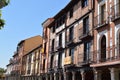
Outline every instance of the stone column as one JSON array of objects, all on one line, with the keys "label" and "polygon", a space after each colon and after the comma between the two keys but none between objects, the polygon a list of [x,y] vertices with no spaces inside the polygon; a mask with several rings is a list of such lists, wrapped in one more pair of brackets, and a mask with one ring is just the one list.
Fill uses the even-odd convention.
[{"label": "stone column", "polygon": [[101,80],[101,71],[100,70],[96,71],[98,70],[94,70],[94,80]]},{"label": "stone column", "polygon": [[47,79],[45,80],[48,80],[48,75],[47,73],[45,78]]},{"label": "stone column", "polygon": [[50,72],[50,80],[52,80],[52,74]]},{"label": "stone column", "polygon": [[58,73],[54,73],[54,80],[56,80],[57,74]]},{"label": "stone column", "polygon": [[59,72],[59,80],[62,80],[62,73]]},{"label": "stone column", "polygon": [[75,80],[76,76],[75,77],[75,72],[73,70],[72,75],[72,80]]},{"label": "stone column", "polygon": [[67,72],[64,72],[64,80],[67,80]]},{"label": "stone column", "polygon": [[117,69],[113,68],[109,68],[111,76],[111,80],[119,80],[119,73]]},{"label": "stone column", "polygon": [[82,80],[85,80],[85,73],[83,69],[81,72],[81,74]]}]

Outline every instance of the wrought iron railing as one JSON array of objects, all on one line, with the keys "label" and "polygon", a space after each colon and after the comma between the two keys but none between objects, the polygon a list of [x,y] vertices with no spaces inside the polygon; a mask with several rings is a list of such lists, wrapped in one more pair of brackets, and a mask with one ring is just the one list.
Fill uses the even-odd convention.
[{"label": "wrought iron railing", "polygon": [[[104,63],[104,62],[113,62],[113,61],[117,61],[120,60],[120,48],[119,47],[115,47],[116,46],[108,47],[108,48],[106,48],[106,52],[105,53],[106,56],[103,57],[103,58],[101,57],[102,51],[101,50],[96,50],[96,51],[94,51],[94,53],[93,53],[93,60],[92,60],[92,64],[97,64],[97,63]],[[109,54],[109,57],[108,54]],[[110,55],[110,54],[112,54]],[[112,56],[111,56],[112,55]]]},{"label": "wrought iron railing", "polygon": [[87,30],[86,28],[85,32],[83,28],[80,28],[79,31],[79,39],[81,39],[87,37],[89,34],[90,36],[90,30]]},{"label": "wrought iron railing", "polygon": [[118,18],[120,18],[120,2],[111,7],[111,17],[112,21]]},{"label": "wrought iron railing", "polygon": [[[78,65],[82,65],[91,63],[91,56],[93,53],[93,51],[89,52],[85,53],[85,52],[78,54],[77,61],[78,61]],[[86,54],[86,55],[85,56],[85,54]]]},{"label": "wrought iron railing", "polygon": [[101,13],[94,18],[94,28],[100,27],[101,26],[107,24],[109,19],[108,16],[108,12],[106,11],[103,12],[105,13]]}]

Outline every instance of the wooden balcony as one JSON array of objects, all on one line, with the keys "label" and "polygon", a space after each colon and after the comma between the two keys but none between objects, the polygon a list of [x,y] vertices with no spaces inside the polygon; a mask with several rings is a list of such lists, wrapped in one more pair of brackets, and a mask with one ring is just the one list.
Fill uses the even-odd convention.
[{"label": "wooden balcony", "polygon": [[120,18],[120,2],[115,5],[111,7],[111,12],[112,10],[111,16],[111,20],[114,21]]},{"label": "wooden balcony", "polygon": [[97,29],[107,24],[108,24],[109,20],[108,13],[107,11],[104,11],[104,13],[101,13],[95,17],[94,18],[94,29]]}]

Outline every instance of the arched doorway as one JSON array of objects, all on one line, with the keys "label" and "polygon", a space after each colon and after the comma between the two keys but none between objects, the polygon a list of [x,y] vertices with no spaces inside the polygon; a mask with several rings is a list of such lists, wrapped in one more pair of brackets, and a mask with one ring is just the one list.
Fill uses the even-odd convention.
[{"label": "arched doorway", "polygon": [[111,80],[111,75],[109,70],[107,69],[102,69],[105,70],[101,72],[101,80]]},{"label": "arched doorway", "polygon": [[101,60],[100,61],[104,62],[106,59],[106,38],[104,34],[101,38],[100,47],[101,56],[100,54],[101,58],[100,57]]},{"label": "arched doorway", "polygon": [[75,75],[75,77],[76,79],[74,80],[82,80],[82,77],[80,71],[77,71]]},{"label": "arched doorway", "polygon": [[94,75],[92,70],[89,70],[85,72],[85,80],[94,80]]},{"label": "arched doorway", "polygon": [[68,72],[67,75],[67,80],[72,80],[72,72]]}]

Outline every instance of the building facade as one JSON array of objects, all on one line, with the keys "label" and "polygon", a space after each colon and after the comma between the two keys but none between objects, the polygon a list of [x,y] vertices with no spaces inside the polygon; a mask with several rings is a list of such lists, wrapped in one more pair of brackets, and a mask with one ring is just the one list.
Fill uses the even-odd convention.
[{"label": "building facade", "polygon": [[120,48],[119,42],[120,43],[120,12],[120,0],[95,0],[95,5],[94,22],[94,46],[93,63],[89,66],[93,67],[96,74],[95,75],[95,80],[120,80],[120,73],[119,62],[120,58],[119,54]]},{"label": "building facade", "polygon": [[50,80],[79,80],[77,79],[86,80],[94,79],[94,76],[92,68],[90,66],[91,61],[91,56],[93,52],[93,20],[92,20],[94,16],[93,17],[94,11],[93,0],[71,0],[65,8],[64,8],[57,14],[53,17],[53,22],[46,26],[50,29],[49,34],[49,65],[48,71],[49,77]]},{"label": "building facade", "polygon": [[27,66],[26,68],[27,64],[26,66],[27,62],[27,56],[26,55],[35,49],[42,44],[42,37],[40,36],[33,36],[35,37],[28,38],[23,40],[18,43],[17,48],[14,54],[12,60],[12,65],[13,63],[12,68],[11,74],[13,74],[13,76],[20,75],[25,76],[27,72],[26,73],[27,68],[26,70]]},{"label": "building facade", "polygon": [[[21,41],[18,45],[19,45],[17,49],[18,49],[19,56],[21,56],[20,60],[18,59],[21,65],[20,66],[20,74],[24,76],[32,76],[32,75],[40,77],[41,78],[35,78],[31,80],[120,80],[120,27],[120,0],[71,0],[64,8],[53,17],[46,20],[42,23],[43,29],[43,38],[42,45],[35,46],[37,47],[31,46],[31,50],[23,48],[25,40]],[[24,53],[21,51],[25,51]]]},{"label": "building facade", "polygon": [[38,75],[36,76],[40,75],[40,70],[41,66],[40,68],[41,60],[41,54],[42,46],[42,42],[41,45],[37,47],[30,52],[26,55],[25,56],[23,56],[27,58],[26,65],[26,73],[25,71],[26,75],[27,76],[31,76]]},{"label": "building facade", "polygon": [[8,63],[7,68],[5,75],[6,73],[6,76],[12,75],[11,74],[13,66],[13,60],[11,58],[9,61],[9,65]]}]

